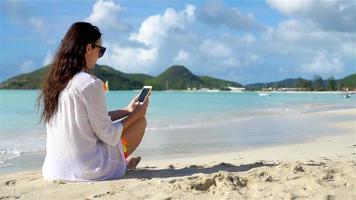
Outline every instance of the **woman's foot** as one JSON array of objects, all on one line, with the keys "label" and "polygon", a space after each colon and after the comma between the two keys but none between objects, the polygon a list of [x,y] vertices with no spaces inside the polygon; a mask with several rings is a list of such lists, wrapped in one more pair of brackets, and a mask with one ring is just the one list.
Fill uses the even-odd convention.
[{"label": "woman's foot", "polygon": [[128,159],[127,164],[128,162],[127,167],[127,169],[131,170],[136,169],[136,167],[139,163],[141,161],[141,157],[139,156],[137,157],[133,157]]}]

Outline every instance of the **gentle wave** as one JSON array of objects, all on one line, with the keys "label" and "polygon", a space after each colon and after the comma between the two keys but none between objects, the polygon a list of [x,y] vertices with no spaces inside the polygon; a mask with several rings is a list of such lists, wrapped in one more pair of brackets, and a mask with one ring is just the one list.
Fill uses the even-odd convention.
[{"label": "gentle wave", "polygon": [[[298,106],[279,107],[260,109],[251,109],[228,113],[221,114],[211,113],[211,116],[207,115],[194,120],[185,118],[173,120],[169,119],[165,120],[155,119],[150,120],[146,131],[155,133],[161,131],[179,130],[186,129],[202,128],[220,126],[252,120],[259,116],[280,114],[283,113],[290,113],[303,112],[312,108],[319,107],[321,105],[310,105],[302,106],[298,105]],[[29,153],[45,151],[45,136],[44,129],[40,128],[40,129],[31,130],[21,136],[22,145],[19,146],[18,137],[14,137],[15,133],[9,133],[6,135],[11,135],[2,146],[0,150],[0,167],[6,167],[10,165],[9,161],[19,157],[25,153]],[[24,129],[18,132],[24,133]]]},{"label": "gentle wave", "polygon": [[17,158],[21,156],[23,152],[20,151],[16,149],[0,149],[0,168],[3,167],[7,167],[12,165],[12,164],[7,162],[7,161]]},{"label": "gentle wave", "polygon": [[168,130],[184,129],[197,128],[215,126],[223,125],[232,123],[236,123],[248,120],[251,120],[255,118],[253,117],[235,117],[237,118],[223,119],[216,119],[207,118],[209,119],[193,122],[189,121],[189,123],[184,121],[180,123],[163,123],[158,125],[148,126],[147,131],[151,131]]},{"label": "gentle wave", "polygon": [[43,152],[46,150],[42,149],[35,150],[23,151],[19,150],[15,148],[11,148],[13,149],[0,149],[0,168],[2,168],[7,167],[13,165],[11,162],[11,160],[18,158],[22,156],[27,153],[34,153]]},{"label": "gentle wave", "polygon": [[[155,92],[151,99],[150,108],[148,112],[148,132],[157,133],[161,131],[166,132],[172,132],[176,130],[191,129],[196,129],[217,126],[221,126],[253,120],[257,117],[268,115],[289,114],[308,112],[315,112],[343,108],[356,107],[356,94],[347,100],[341,95],[337,94],[311,93],[274,93],[266,98],[260,96],[256,93],[200,93],[178,92]],[[2,97],[0,100],[2,107],[0,115],[5,117],[0,118],[0,167],[9,166],[11,160],[23,156],[23,153],[40,152],[45,150],[45,141],[46,133],[44,127],[38,127],[38,115],[34,114],[33,107],[35,100],[38,95],[38,91],[4,91],[0,91]],[[107,98],[109,110],[124,106],[136,92],[126,92],[115,91],[108,93]],[[123,104],[118,106],[118,101]]]}]

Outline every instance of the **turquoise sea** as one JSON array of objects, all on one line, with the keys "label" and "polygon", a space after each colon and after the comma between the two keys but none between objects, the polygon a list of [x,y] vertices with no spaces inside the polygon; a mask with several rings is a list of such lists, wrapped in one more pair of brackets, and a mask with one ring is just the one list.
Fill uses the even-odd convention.
[{"label": "turquoise sea", "polygon": [[[338,131],[326,125],[336,121],[349,120],[356,116],[347,116],[343,119],[330,117],[308,118],[303,114],[327,110],[350,108],[356,108],[356,95],[351,95],[351,98],[344,98],[343,93],[314,93],[308,92],[302,93],[272,92],[266,95],[259,92],[225,92],[153,91],[147,116],[148,126],[146,133],[141,145],[135,153],[146,159],[157,159],[190,155],[215,153],[241,150],[266,146],[300,142],[323,136],[333,135]],[[39,123],[39,115],[36,111],[35,104],[39,91],[35,90],[0,90],[0,170],[4,172],[31,169],[40,169],[45,149],[46,130],[44,125]],[[106,94],[109,110],[123,108],[140,91],[111,91]]]}]

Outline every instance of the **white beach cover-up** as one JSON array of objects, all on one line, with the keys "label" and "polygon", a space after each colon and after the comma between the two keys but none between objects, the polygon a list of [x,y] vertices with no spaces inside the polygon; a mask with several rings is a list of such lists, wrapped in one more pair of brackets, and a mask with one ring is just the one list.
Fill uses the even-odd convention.
[{"label": "white beach cover-up", "polygon": [[58,101],[58,108],[50,122],[46,124],[47,130],[46,155],[42,170],[43,177],[47,180],[89,181],[90,180],[103,180],[117,178],[124,175],[126,170],[126,162],[121,141],[121,136],[123,128],[121,121],[112,122],[107,110],[103,82],[88,73],[82,72],[78,72],[72,79],[64,90],[60,94]]}]

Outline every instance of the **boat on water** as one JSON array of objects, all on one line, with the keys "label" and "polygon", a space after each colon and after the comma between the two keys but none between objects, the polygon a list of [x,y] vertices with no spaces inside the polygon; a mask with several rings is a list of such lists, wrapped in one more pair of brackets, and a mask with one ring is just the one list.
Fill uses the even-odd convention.
[{"label": "boat on water", "polygon": [[235,87],[229,86],[228,89],[230,89],[230,92],[241,92],[245,91],[245,88],[243,87]]},{"label": "boat on water", "polygon": [[259,96],[269,96],[271,94],[269,93],[259,93]]}]

